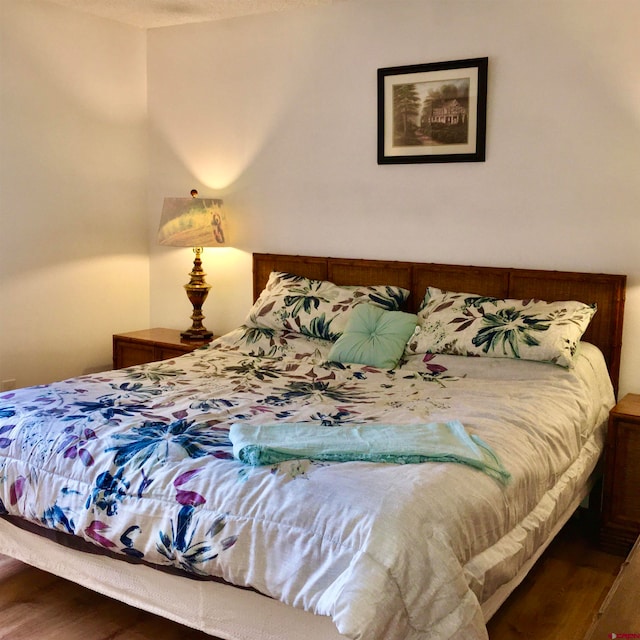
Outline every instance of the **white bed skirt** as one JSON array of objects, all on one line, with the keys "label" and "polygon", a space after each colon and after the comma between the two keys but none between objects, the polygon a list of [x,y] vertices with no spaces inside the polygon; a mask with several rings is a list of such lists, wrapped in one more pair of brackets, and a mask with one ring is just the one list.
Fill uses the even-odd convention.
[{"label": "white bed skirt", "polygon": [[194,580],[156,570],[144,565],[133,564],[105,556],[75,550],[33,533],[23,530],[0,518],[0,552],[43,570],[69,580],[117,600],[226,640],[301,640],[344,640],[345,636],[339,634],[330,618],[316,615],[294,608],[250,590],[238,588],[214,581]]}]

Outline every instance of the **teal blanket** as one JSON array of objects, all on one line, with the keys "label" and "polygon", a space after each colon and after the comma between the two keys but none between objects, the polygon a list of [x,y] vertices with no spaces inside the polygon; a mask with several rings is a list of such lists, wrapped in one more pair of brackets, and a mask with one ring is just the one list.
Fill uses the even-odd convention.
[{"label": "teal blanket", "polygon": [[335,462],[356,461],[381,462],[402,464],[432,462],[454,462],[471,466],[506,484],[511,477],[493,450],[477,436],[469,434],[458,420],[449,422],[408,425],[385,425],[323,426],[307,423],[281,423],[256,426],[238,423],[231,425],[230,434],[234,456],[241,461],[254,466],[275,464],[292,459],[306,459]]}]

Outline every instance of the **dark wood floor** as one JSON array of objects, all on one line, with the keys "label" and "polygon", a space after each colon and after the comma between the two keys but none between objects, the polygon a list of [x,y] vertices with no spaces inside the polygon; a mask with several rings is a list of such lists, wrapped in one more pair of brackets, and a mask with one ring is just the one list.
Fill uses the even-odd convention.
[{"label": "dark wood floor", "polygon": [[584,515],[569,521],[519,587],[515,590],[488,624],[490,640],[582,640],[620,570],[624,558],[606,553],[598,549],[594,527]]},{"label": "dark wood floor", "polygon": [[[208,636],[127,606],[0,555],[0,640],[212,640]],[[574,519],[566,526],[521,585],[489,623],[490,640],[581,640],[618,572],[623,558],[600,552],[580,520]]]}]

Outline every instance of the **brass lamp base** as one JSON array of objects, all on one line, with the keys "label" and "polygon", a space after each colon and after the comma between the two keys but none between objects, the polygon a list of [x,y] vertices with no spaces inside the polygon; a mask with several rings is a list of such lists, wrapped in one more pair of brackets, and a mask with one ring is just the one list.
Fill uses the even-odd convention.
[{"label": "brass lamp base", "polygon": [[204,315],[202,312],[202,307],[208,295],[210,287],[205,280],[205,273],[202,268],[202,263],[201,259],[202,247],[194,248],[195,257],[192,271],[190,273],[190,281],[184,287],[186,291],[193,308],[193,312],[191,316],[192,324],[190,328],[180,333],[183,340],[198,341],[205,341],[213,338],[213,333],[205,328],[203,324]]},{"label": "brass lamp base", "polygon": [[200,329],[192,327],[180,333],[181,338],[183,341],[204,342],[208,341],[212,339],[214,335],[211,331],[208,331],[204,326],[201,331]]}]

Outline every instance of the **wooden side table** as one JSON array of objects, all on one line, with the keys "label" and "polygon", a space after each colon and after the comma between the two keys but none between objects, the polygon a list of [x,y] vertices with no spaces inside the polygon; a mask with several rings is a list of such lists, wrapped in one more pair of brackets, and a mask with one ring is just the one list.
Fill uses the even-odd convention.
[{"label": "wooden side table", "polygon": [[211,341],[186,341],[181,338],[179,330],[160,328],[149,329],[113,335],[113,368],[118,369],[181,356],[209,343]]},{"label": "wooden side table", "polygon": [[640,394],[628,394],[612,409],[609,420],[605,456],[603,495],[603,508],[600,538],[602,548],[607,551],[626,555],[640,533]]}]

